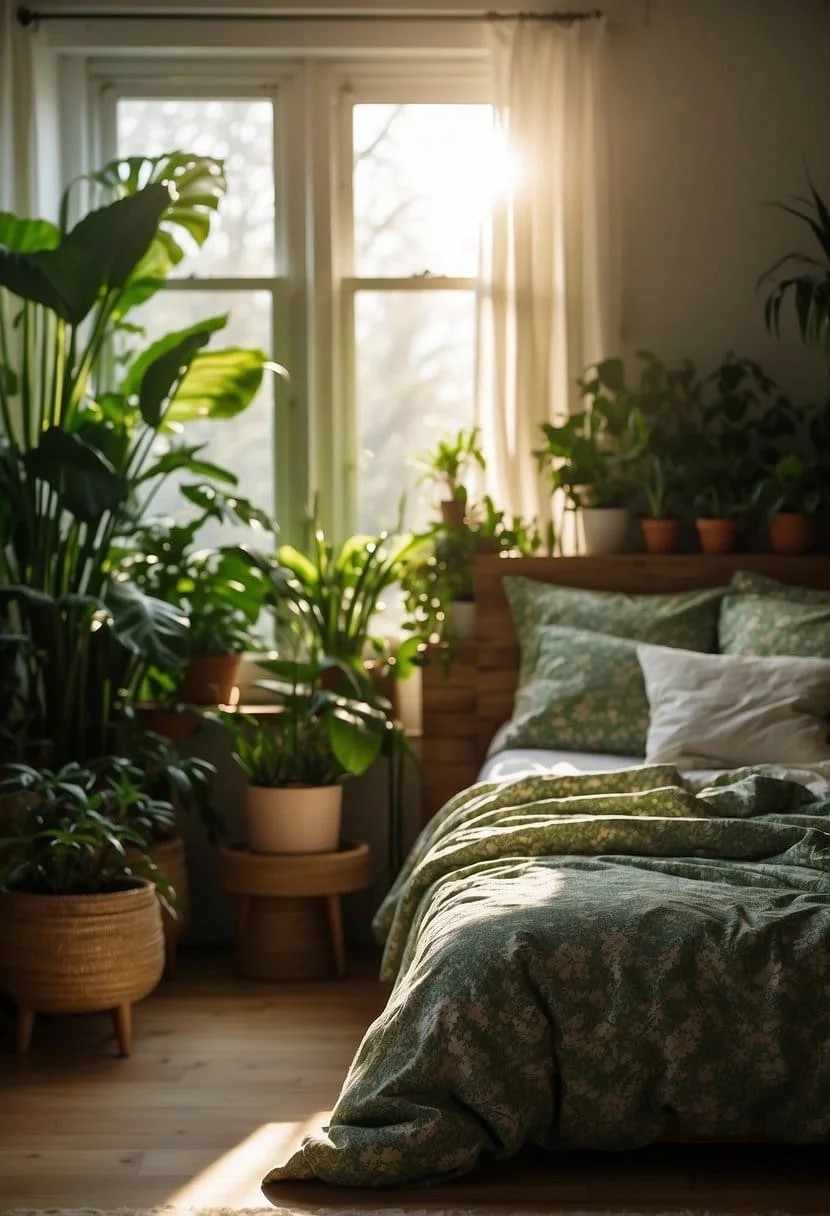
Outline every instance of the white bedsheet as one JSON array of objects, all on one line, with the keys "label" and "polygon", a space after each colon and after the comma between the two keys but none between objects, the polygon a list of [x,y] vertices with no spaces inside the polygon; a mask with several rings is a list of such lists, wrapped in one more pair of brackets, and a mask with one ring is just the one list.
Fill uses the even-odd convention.
[{"label": "white bedsheet", "polygon": [[[644,757],[539,749],[504,749],[488,756],[479,772],[479,780],[498,780],[526,773],[541,773],[555,771],[565,774],[588,772],[613,771],[643,765]],[[830,794],[830,762],[822,762],[809,767],[775,766],[775,775],[799,782],[819,795]],[[710,782],[724,770],[692,770],[682,774],[695,785],[701,787]]]}]

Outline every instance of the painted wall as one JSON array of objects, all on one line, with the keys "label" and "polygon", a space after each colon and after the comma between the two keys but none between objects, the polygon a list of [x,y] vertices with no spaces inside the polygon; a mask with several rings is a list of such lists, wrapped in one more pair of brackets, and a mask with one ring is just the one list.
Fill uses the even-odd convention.
[{"label": "painted wall", "polygon": [[764,329],[762,297],[755,294],[756,278],[778,257],[793,249],[803,250],[811,238],[803,224],[764,204],[806,191],[805,161],[823,195],[830,201],[830,141],[827,137],[827,116],[830,112],[830,3],[820,0],[651,0],[647,19],[610,26],[611,135],[618,191],[623,352],[646,346],[667,359],[689,355],[703,368],[714,365],[728,349],[756,358],[791,394],[827,393],[827,370],[821,355],[803,350],[791,325],[784,341],[771,340]]}]

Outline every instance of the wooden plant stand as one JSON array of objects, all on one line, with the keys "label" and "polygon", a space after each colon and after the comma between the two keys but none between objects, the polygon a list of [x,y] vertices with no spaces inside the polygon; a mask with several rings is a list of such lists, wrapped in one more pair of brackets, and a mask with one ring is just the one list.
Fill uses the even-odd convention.
[{"label": "wooden plant stand", "polygon": [[336,852],[299,854],[274,854],[253,852],[243,842],[219,848],[219,879],[221,887],[235,898],[235,970],[240,977],[262,979],[307,979],[346,975],[347,963],[340,896],[370,887],[372,878],[370,848],[365,842],[344,842]]}]

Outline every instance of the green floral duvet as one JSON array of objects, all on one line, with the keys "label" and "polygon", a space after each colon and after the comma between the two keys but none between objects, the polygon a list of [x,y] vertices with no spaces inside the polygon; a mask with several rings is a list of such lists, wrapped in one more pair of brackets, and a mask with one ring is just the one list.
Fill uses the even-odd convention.
[{"label": "green floral duvet", "polygon": [[264,1181],[315,1177],[338,1185],[379,1186],[445,1178],[470,1170],[482,1156],[508,1157],[527,1144],[556,1152],[580,1148],[619,1149],[643,1145],[663,1133],[724,1138],[748,1135],[803,1142],[830,1139],[830,799],[820,800],[801,785],[754,770],[729,773],[695,795],[672,767],[646,767],[609,774],[525,777],[474,786],[452,800],[424,830],[374,923],[385,944],[383,976],[396,980],[386,1009],[365,1034],[325,1132],[308,1137],[294,1156]]}]

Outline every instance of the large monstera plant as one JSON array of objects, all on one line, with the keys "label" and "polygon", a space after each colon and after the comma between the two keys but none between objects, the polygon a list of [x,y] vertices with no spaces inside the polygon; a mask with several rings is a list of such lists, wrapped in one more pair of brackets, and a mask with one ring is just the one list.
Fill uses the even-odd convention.
[{"label": "large monstera plant", "polygon": [[128,536],[165,478],[184,475],[205,482],[234,480],[225,471],[200,457],[200,446],[186,443],[187,423],[194,419],[232,417],[249,404],[261,383],[267,356],[256,349],[208,347],[228,318],[216,315],[148,344],[129,313],[157,293],[185,254],[185,244],[203,244],[226,187],[222,163],[176,151],[163,157],[116,160],[83,181],[95,205],[73,226],[69,226],[70,192],[62,196],[58,224],[0,212],[0,610],[3,614],[7,681],[11,662],[17,695],[7,700],[17,719],[0,721],[6,736],[47,740],[56,765],[113,751],[120,723],[148,666],[177,668],[186,658],[188,622],[175,607],[145,593],[114,567],[111,556],[119,537]]}]

